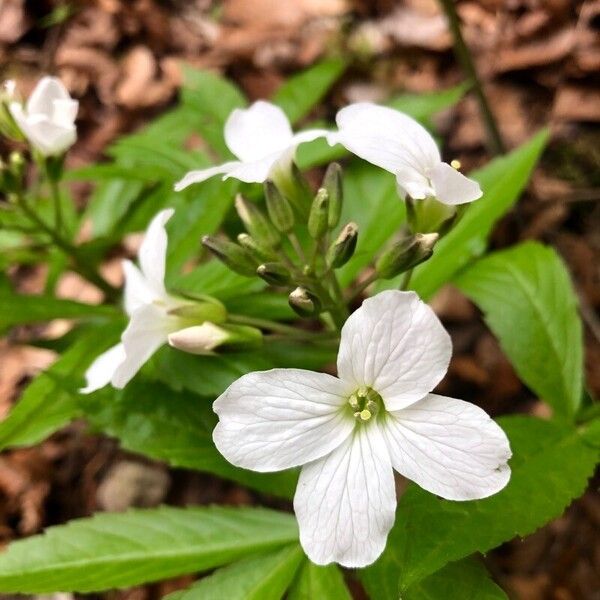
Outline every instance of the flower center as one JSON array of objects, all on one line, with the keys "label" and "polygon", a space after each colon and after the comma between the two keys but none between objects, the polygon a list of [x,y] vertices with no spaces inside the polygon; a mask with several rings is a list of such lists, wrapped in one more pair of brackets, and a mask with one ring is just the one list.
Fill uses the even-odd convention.
[{"label": "flower center", "polygon": [[360,422],[367,422],[377,415],[383,407],[383,401],[380,395],[374,389],[367,387],[361,387],[348,398],[348,403],[353,412],[354,418]]}]

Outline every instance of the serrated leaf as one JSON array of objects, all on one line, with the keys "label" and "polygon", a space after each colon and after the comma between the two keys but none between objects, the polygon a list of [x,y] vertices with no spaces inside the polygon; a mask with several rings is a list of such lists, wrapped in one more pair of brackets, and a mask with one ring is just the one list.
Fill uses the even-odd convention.
[{"label": "serrated leaf", "polygon": [[443,568],[411,587],[402,594],[402,600],[438,600],[442,598],[446,600],[508,600],[508,595],[493,581],[481,560],[475,557],[471,557],[447,565]]},{"label": "serrated leaf", "polygon": [[157,509],[131,511],[123,514],[98,514],[90,518],[75,520],[63,526],[51,527],[43,534],[11,544],[6,552],[0,555],[0,592],[5,593],[47,593],[63,591],[91,592],[155,581],[183,574],[210,569],[251,554],[285,545],[297,540],[297,527],[293,515],[264,509],[215,507],[191,508],[162,507]]},{"label": "serrated leaf", "polygon": [[123,448],[166,462],[172,466],[191,469],[214,474],[266,493],[289,498],[293,496],[297,478],[295,470],[269,474],[263,474],[237,468],[227,462],[217,450],[212,440],[212,431],[218,420],[212,410],[212,401],[186,392],[177,392],[159,383],[146,383],[135,379],[123,390],[105,389],[91,395],[80,397],[80,406],[88,422],[97,430],[119,439]]},{"label": "serrated leaf", "polygon": [[284,594],[294,576],[303,556],[303,552],[297,544],[263,556],[247,559],[218,570],[211,575],[199,581],[188,589],[168,595],[164,600],[280,600]]},{"label": "serrated leaf", "polygon": [[507,250],[494,253],[478,261],[453,281],[484,313],[486,322],[497,337],[503,349],[523,381],[559,414],[573,417],[581,402],[583,371],[583,351],[582,326],[577,310],[578,302],[566,267],[555,251],[536,242],[527,242]]},{"label": "serrated leaf", "polygon": [[343,73],[346,65],[343,60],[335,58],[323,61],[291,77],[280,86],[273,98],[273,102],[282,108],[292,123],[297,122],[309,112],[322,98]]},{"label": "serrated leaf", "polygon": [[42,322],[60,318],[68,319],[115,318],[120,315],[112,306],[88,304],[59,298],[49,295],[26,295],[16,294],[9,291],[0,291],[0,331],[21,324]]},{"label": "serrated leaf", "polygon": [[511,480],[506,488],[494,496],[481,500],[465,502],[453,502],[438,498],[411,484],[399,502],[394,526],[388,538],[386,550],[376,563],[362,572],[361,578],[367,587],[378,590],[378,600],[396,600],[400,591],[404,591],[450,562],[459,560],[476,552],[485,552],[514,537],[528,535],[552,519],[558,517],[573,499],[582,494],[598,460],[598,448],[579,432],[565,423],[551,422],[524,416],[511,416],[499,420],[510,440],[513,456],[510,462]]},{"label": "serrated leaf", "polygon": [[110,346],[116,333],[115,325],[93,328],[85,332],[70,347],[50,368],[36,377],[25,390],[9,414],[0,424],[0,449],[36,444],[58,429],[65,425],[80,414],[77,399],[77,390],[83,382],[82,378],[85,371],[95,357]]},{"label": "serrated leaf", "polygon": [[324,566],[318,566],[307,560],[289,592],[288,600],[314,600],[318,599],[329,600],[351,600],[351,596],[345,584],[343,576],[339,568],[334,564]]},{"label": "serrated leaf", "polygon": [[[450,280],[462,268],[485,251],[487,240],[495,223],[512,208],[527,183],[548,139],[548,131],[542,131],[516,150],[492,161],[483,168],[468,175],[480,183],[485,195],[482,198],[469,205],[458,224],[436,246],[434,255],[426,262],[416,268],[409,287],[414,290],[424,299],[430,298],[442,285]],[[377,285],[379,290],[398,287],[402,276]]]}]

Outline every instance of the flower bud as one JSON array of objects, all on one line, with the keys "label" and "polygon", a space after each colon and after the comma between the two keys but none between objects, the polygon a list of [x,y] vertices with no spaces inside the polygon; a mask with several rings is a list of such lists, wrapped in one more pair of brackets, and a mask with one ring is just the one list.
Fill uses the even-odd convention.
[{"label": "flower bud", "polygon": [[240,233],[237,237],[238,243],[250,253],[257,261],[259,263],[266,261],[274,261],[278,259],[277,254],[270,249],[259,244],[248,233]]},{"label": "flower bud", "polygon": [[202,244],[207,248],[220,260],[232,270],[244,276],[253,277],[256,273],[256,269],[257,263],[245,248],[243,248],[229,240],[206,235],[202,239]]},{"label": "flower bud", "polygon": [[281,193],[277,187],[271,180],[267,180],[264,186],[266,203],[269,216],[272,223],[281,233],[287,233],[291,231],[294,225],[294,213],[292,207],[286,197]]},{"label": "flower bud", "polygon": [[227,317],[227,312],[225,306],[217,300],[207,296],[205,301],[193,303],[186,303],[176,307],[168,311],[169,315],[180,317],[187,320],[192,320],[200,322],[209,321],[213,323],[221,323],[225,321]]},{"label": "flower bud", "polygon": [[329,268],[337,269],[347,263],[354,253],[357,244],[358,232],[358,226],[353,222],[346,225],[341,231],[337,239],[333,242],[328,250],[326,258],[326,263]]},{"label": "flower bud", "polygon": [[329,195],[326,189],[320,188],[315,197],[310,212],[308,222],[308,229],[310,236],[314,239],[319,239],[325,234],[328,228]]},{"label": "flower bud", "polygon": [[433,253],[433,248],[439,237],[438,233],[430,233],[426,234],[416,233],[418,234],[406,237],[395,244],[381,255],[376,264],[376,270],[379,278],[385,279],[389,279],[412,268],[422,262],[428,259]]},{"label": "flower bud", "polygon": [[327,169],[321,186],[326,189],[329,195],[328,227],[331,229],[335,228],[339,222],[343,205],[342,167],[337,163],[331,163]]},{"label": "flower bud", "polygon": [[255,204],[246,200],[239,193],[235,200],[235,207],[240,218],[251,236],[260,244],[270,247],[277,247],[281,240],[280,234],[272,224]]},{"label": "flower bud", "polygon": [[285,286],[289,284],[291,280],[291,276],[290,273],[286,267],[280,263],[274,262],[262,263],[256,270],[256,273],[264,280],[268,283],[275,286]]},{"label": "flower bud", "polygon": [[260,330],[252,327],[240,325],[229,325],[219,326],[207,321],[201,325],[185,328],[170,334],[168,338],[169,345],[180,350],[193,354],[206,354],[225,347],[231,350],[237,350],[260,345],[262,338]]},{"label": "flower bud", "polygon": [[303,287],[297,287],[288,295],[288,302],[291,308],[301,317],[312,317],[318,315],[321,310],[321,303],[318,297],[313,294]]}]

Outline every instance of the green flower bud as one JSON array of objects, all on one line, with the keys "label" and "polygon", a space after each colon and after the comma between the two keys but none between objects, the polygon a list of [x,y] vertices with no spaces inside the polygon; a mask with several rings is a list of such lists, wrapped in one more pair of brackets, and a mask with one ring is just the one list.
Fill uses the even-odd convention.
[{"label": "green flower bud", "polygon": [[257,261],[259,263],[266,261],[274,261],[278,260],[278,255],[270,249],[257,243],[248,233],[240,233],[237,237],[238,243],[250,253]]},{"label": "green flower bud", "polygon": [[288,295],[288,302],[291,308],[301,317],[312,317],[318,315],[321,311],[321,303],[318,297],[313,294],[303,287],[297,287]]},{"label": "green flower bud", "polygon": [[257,263],[246,249],[241,247],[230,240],[218,238],[213,236],[204,236],[201,243],[207,248],[220,260],[232,270],[244,276],[253,277],[256,273]]},{"label": "green flower bud", "polygon": [[347,263],[354,253],[357,244],[358,234],[358,226],[353,222],[346,225],[341,231],[337,239],[333,242],[328,250],[326,258],[326,263],[329,268],[337,269]]},{"label": "green flower bud", "polygon": [[287,286],[291,280],[291,275],[288,269],[280,263],[274,262],[260,264],[255,273],[268,283],[275,286]]},{"label": "green flower bud", "polygon": [[248,231],[257,242],[268,247],[276,247],[280,244],[281,238],[280,234],[273,225],[255,204],[246,200],[239,193],[235,200],[235,207],[240,218]]},{"label": "green flower bud", "polygon": [[381,255],[376,264],[376,271],[380,279],[390,279],[410,269],[429,258],[433,253],[433,248],[439,237],[438,233],[430,233],[426,234],[416,233],[418,234],[406,237],[395,244]]},{"label": "green flower bud", "polygon": [[310,236],[314,239],[320,239],[326,232],[328,228],[329,195],[326,189],[320,188],[315,197],[310,212],[308,222],[308,229]]},{"label": "green flower bud", "polygon": [[457,210],[456,206],[446,205],[432,198],[415,200],[407,197],[406,201],[407,221],[410,227],[411,231],[416,232],[427,233],[436,232],[442,235],[448,231],[452,226],[457,216]]},{"label": "green flower bud", "polygon": [[293,209],[286,197],[281,193],[277,187],[271,180],[267,180],[264,186],[266,203],[269,216],[272,223],[281,233],[287,233],[291,231],[295,222]]},{"label": "green flower bud", "polygon": [[262,333],[257,328],[241,325],[224,325],[220,326],[208,321],[200,325],[185,328],[170,334],[168,338],[169,345],[183,351],[194,354],[208,354],[218,349],[241,350],[259,346],[262,342]]},{"label": "green flower bud", "polygon": [[168,311],[168,314],[192,321],[200,322],[209,321],[213,323],[221,323],[225,321],[227,317],[227,312],[225,306],[217,300],[206,296],[207,300],[195,303],[183,304]]},{"label": "green flower bud", "polygon": [[335,228],[339,222],[343,205],[343,195],[342,172],[341,166],[337,163],[331,163],[327,169],[321,186],[326,189],[329,195],[329,202],[328,225],[330,229]]}]

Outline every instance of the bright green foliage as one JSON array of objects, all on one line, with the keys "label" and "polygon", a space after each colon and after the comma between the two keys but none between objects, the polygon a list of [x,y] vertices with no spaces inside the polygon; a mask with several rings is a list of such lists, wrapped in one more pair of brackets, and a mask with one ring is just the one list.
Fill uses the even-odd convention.
[{"label": "bright green foliage", "polygon": [[386,550],[375,564],[361,572],[361,578],[372,596],[380,600],[397,600],[399,591],[406,590],[450,562],[461,559],[477,551],[484,552],[516,536],[528,535],[550,520],[559,516],[568,504],[583,492],[597,462],[600,437],[597,429],[595,438],[585,437],[570,426],[528,417],[514,416],[501,419],[501,425],[510,439],[513,456],[509,463],[512,471],[510,482],[504,490],[487,499],[465,502],[454,502],[437,498],[414,485],[410,486],[399,502],[394,527],[389,536]]},{"label": "bright green foliage", "polygon": [[[548,137],[547,131],[543,131],[535,136],[527,143],[507,155],[494,160],[479,170],[468,175],[478,181],[484,191],[484,196],[467,207],[459,223],[437,244],[433,257],[415,270],[411,286],[424,300],[429,298],[460,269],[484,252],[488,237],[495,223],[513,206],[526,184],[542,152]],[[399,283],[398,279],[383,283],[378,289],[386,289],[397,287]]]},{"label": "bright green foliage", "polygon": [[534,242],[528,242],[504,251],[494,253],[480,260],[455,279],[454,283],[481,308],[485,315],[486,322],[498,338],[503,349],[522,379],[559,414],[573,416],[581,401],[583,370],[583,347],[581,322],[577,312],[577,299],[566,267],[554,250]]},{"label": "bright green foliage", "polygon": [[331,600],[351,600],[351,596],[345,584],[343,576],[339,568],[335,564],[324,566],[318,566],[307,560],[306,560],[294,584],[289,593],[289,600],[312,600],[316,599]]},{"label": "bright green foliage", "polygon": [[100,317],[116,317],[121,314],[114,308],[109,306],[87,304],[59,298],[49,295],[20,295],[2,290],[0,294],[0,331],[16,325],[46,321],[59,318],[76,319],[88,319]]},{"label": "bright green foliage", "polygon": [[41,374],[29,385],[7,417],[0,422],[0,449],[36,444],[80,414],[77,400],[77,390],[83,383],[82,376],[94,357],[109,346],[116,332],[115,326],[87,329],[49,369]]},{"label": "bright green foliage", "polygon": [[507,600],[508,596],[504,592],[491,578],[481,560],[474,557],[448,564],[440,570],[412,586],[402,594],[402,600]]},{"label": "bright green foliage", "polygon": [[289,78],[277,91],[273,98],[273,102],[282,108],[292,123],[296,123],[309,112],[316,105],[339,78],[345,69],[345,64],[343,60],[334,58],[319,63],[300,73]]},{"label": "bright green foliage", "polygon": [[206,508],[182,508],[161,507],[157,509],[131,511],[121,514],[101,513],[89,518],[72,521],[64,526],[51,527],[44,534],[11,544],[6,552],[0,556],[0,592],[39,593],[63,591],[90,592],[135,585],[143,582],[156,581],[186,573],[207,570],[241,558],[249,554],[272,549],[294,542],[297,538],[296,524],[292,515],[264,509],[212,507]]},{"label": "bright green foliage", "polygon": [[280,600],[291,582],[303,557],[303,553],[299,546],[296,544],[265,555],[247,559],[218,570],[211,575],[201,580],[186,590],[168,595],[166,600]]},{"label": "bright green foliage", "polygon": [[160,384],[134,381],[123,390],[105,389],[89,396],[80,396],[81,410],[94,428],[119,439],[123,448],[157,459],[162,460],[175,467],[182,467],[215,474],[269,494],[292,498],[298,474],[292,470],[279,473],[263,474],[237,468],[226,461],[217,450],[212,440],[212,432],[217,420],[212,410],[212,400],[187,393],[180,393]]}]

